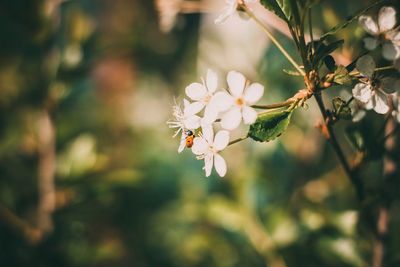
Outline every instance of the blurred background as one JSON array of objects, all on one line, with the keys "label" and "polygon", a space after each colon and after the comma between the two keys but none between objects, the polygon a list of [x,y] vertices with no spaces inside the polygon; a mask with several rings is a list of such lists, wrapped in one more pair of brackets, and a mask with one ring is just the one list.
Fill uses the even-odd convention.
[{"label": "blurred background", "polygon": [[[223,86],[228,70],[236,70],[265,85],[264,104],[285,100],[304,86],[301,78],[289,75],[281,69],[291,70],[290,66],[254,23],[235,15],[222,25],[215,25],[214,21],[224,6],[224,0],[195,1],[181,0],[2,0],[0,4],[0,265],[12,267],[33,266],[85,267],[96,266],[180,267],[287,266],[366,266],[370,262],[372,246],[373,213],[361,216],[354,190],[339,165],[333,152],[315,127],[321,116],[312,98],[308,103],[308,108],[297,111],[287,132],[278,140],[268,143],[257,143],[249,140],[233,145],[222,153],[228,164],[227,177],[204,177],[203,162],[196,160],[188,150],[178,155],[179,138],[172,139],[173,132],[165,122],[171,118],[174,98],[183,99],[185,86],[205,75],[207,67],[216,70]],[[364,1],[327,0],[315,5],[313,13],[317,27],[316,34],[324,32],[370,2]],[[346,39],[346,44],[334,58],[345,65],[363,50],[362,39],[366,33],[354,23],[337,37]],[[291,53],[296,55],[287,28],[274,16],[255,3],[254,12],[264,20]],[[400,205],[395,201],[391,215],[390,266],[400,266],[399,238]],[[369,164],[366,174],[367,187],[373,191],[381,178],[382,162],[378,160]],[[349,154],[355,152],[344,136],[341,141]],[[332,88],[332,95],[339,95],[341,90]],[[381,119],[368,114],[378,125]],[[391,64],[382,60],[378,66]],[[237,132],[238,138],[246,129]],[[338,128],[344,130],[345,122]]]}]

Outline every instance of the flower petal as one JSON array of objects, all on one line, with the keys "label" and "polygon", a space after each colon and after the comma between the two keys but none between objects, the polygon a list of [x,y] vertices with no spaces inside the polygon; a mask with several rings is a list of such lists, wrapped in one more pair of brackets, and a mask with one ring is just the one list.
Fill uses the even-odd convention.
[{"label": "flower petal", "polygon": [[192,150],[192,152],[196,155],[202,155],[206,153],[208,151],[209,145],[205,139],[201,137],[195,137],[193,141]]},{"label": "flower petal", "polygon": [[357,60],[356,65],[357,70],[361,72],[364,75],[371,78],[375,70],[376,65],[373,59],[370,55],[366,55],[361,57]]},{"label": "flower petal", "polygon": [[207,90],[203,84],[197,83],[193,83],[191,84],[185,88],[185,92],[187,96],[193,100],[199,101],[200,100],[207,94]]},{"label": "flower petal", "polygon": [[210,104],[205,107],[204,116],[202,120],[203,123],[205,124],[209,124],[213,123],[217,119],[219,112],[216,106],[214,105],[210,105]]},{"label": "flower petal", "polygon": [[185,128],[190,130],[194,130],[200,127],[200,117],[196,115],[193,115],[186,118],[183,123]]},{"label": "flower petal", "polygon": [[264,86],[258,83],[254,83],[245,89],[244,96],[244,98],[247,104],[251,105],[254,104],[259,100],[260,100],[263,95],[264,91]]},{"label": "flower petal", "polygon": [[396,23],[396,12],[394,8],[392,7],[388,7],[384,6],[386,7],[382,7],[379,12],[378,19],[379,28],[380,32],[385,32],[389,30],[393,29]]},{"label": "flower petal", "polygon": [[190,116],[196,114],[201,111],[204,107],[205,105],[201,102],[193,102],[184,108],[184,112],[185,116]]},{"label": "flower petal", "polygon": [[378,39],[370,37],[367,37],[363,39],[365,48],[370,51],[376,49],[378,45],[379,44]]},{"label": "flower petal", "polygon": [[217,88],[218,80],[217,74],[213,71],[209,69],[208,68],[206,80],[206,85],[208,92],[213,93],[215,92]]},{"label": "flower petal", "polygon": [[221,119],[221,124],[222,128],[229,130],[231,130],[236,129],[239,125],[241,121],[242,117],[242,115],[239,107],[235,106],[230,109],[224,114],[223,115]]},{"label": "flower petal", "polygon": [[227,2],[227,5],[224,10],[222,14],[214,21],[216,25],[217,24],[221,24],[222,23],[230,16],[236,11],[237,5],[237,0],[229,0],[225,2]]},{"label": "flower petal", "polygon": [[186,142],[185,135],[186,134],[182,133],[182,138],[181,136],[180,144],[178,148],[178,153],[181,153],[184,149],[186,145]]},{"label": "flower petal", "polygon": [[186,98],[183,99],[184,107],[184,108],[188,106],[190,103]]},{"label": "flower petal", "polygon": [[384,44],[382,48],[382,55],[385,59],[390,61],[400,58],[400,46],[398,46],[390,42],[388,42]]},{"label": "flower petal", "polygon": [[372,35],[377,35],[379,34],[379,30],[378,26],[374,20],[369,16],[367,16],[363,15],[359,17],[359,23],[362,28],[367,32]]},{"label": "flower petal", "polygon": [[214,135],[213,128],[211,124],[202,124],[202,132],[203,138],[207,141],[209,145],[213,144]]},{"label": "flower petal", "polygon": [[374,100],[375,104],[374,109],[377,113],[381,114],[385,114],[389,111],[389,107],[388,102],[387,95],[382,92],[383,91],[377,90],[375,95],[374,96]]},{"label": "flower petal", "polygon": [[218,109],[219,112],[223,112],[226,111],[233,106],[234,102],[234,98],[229,94],[226,92],[217,92],[212,98],[210,101],[209,105],[214,106]]},{"label": "flower petal", "polygon": [[211,153],[207,154],[206,154],[204,159],[205,163],[204,170],[205,168],[206,177],[209,177],[211,173],[213,165],[213,161],[214,155]]},{"label": "flower petal", "polygon": [[240,73],[236,71],[230,71],[227,76],[227,80],[229,88],[230,91],[233,96],[237,97],[241,97],[243,93],[245,87],[246,79],[243,74]]},{"label": "flower petal", "polygon": [[355,86],[352,90],[353,96],[358,100],[364,103],[366,103],[371,100],[372,94],[372,89],[370,85],[362,83],[359,83],[355,85]]},{"label": "flower petal", "polygon": [[215,168],[217,172],[220,177],[224,177],[226,174],[227,170],[227,166],[225,161],[222,156],[218,155],[220,154],[215,154],[214,159]]},{"label": "flower petal", "polygon": [[257,117],[257,113],[253,108],[246,106],[244,108],[243,106],[242,113],[243,119],[245,124],[252,124],[256,121]]},{"label": "flower petal", "polygon": [[221,150],[225,149],[229,142],[230,135],[228,131],[222,130],[215,135],[215,137],[213,145],[217,151],[221,151]]}]

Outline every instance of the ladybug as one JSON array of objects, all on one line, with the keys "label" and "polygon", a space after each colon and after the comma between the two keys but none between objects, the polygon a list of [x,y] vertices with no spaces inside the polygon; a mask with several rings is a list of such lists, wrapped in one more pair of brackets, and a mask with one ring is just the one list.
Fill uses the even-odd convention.
[{"label": "ladybug", "polygon": [[193,141],[195,136],[193,132],[191,130],[188,130],[185,132],[186,136],[186,146],[187,148],[191,148],[193,145]]}]

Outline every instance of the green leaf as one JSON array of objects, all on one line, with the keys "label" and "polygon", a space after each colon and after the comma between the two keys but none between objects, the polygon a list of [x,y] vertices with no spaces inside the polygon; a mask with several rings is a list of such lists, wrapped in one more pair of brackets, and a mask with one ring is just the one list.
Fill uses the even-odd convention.
[{"label": "green leaf", "polygon": [[334,59],[331,55],[329,55],[325,57],[323,61],[324,61],[325,66],[332,72],[334,72],[336,67],[336,63]]},{"label": "green leaf", "polygon": [[388,0],[381,0],[377,1],[360,11],[353,15],[348,17],[345,22],[341,23],[334,27],[330,30],[324,34],[322,35],[320,39],[323,40],[329,36],[334,34],[338,32],[340,30],[346,27],[352,22],[360,16],[367,12],[368,11],[372,8],[381,3],[386,1]]},{"label": "green leaf", "polygon": [[334,73],[334,77],[333,82],[335,82],[337,84],[343,85],[347,85],[347,86],[352,84],[352,78],[349,74],[348,70],[343,65],[339,65],[335,71]]},{"label": "green leaf", "polygon": [[290,20],[292,16],[292,10],[289,1],[291,0],[276,0],[277,3],[288,20]]},{"label": "green leaf", "polygon": [[[276,15],[282,19],[287,22],[289,22],[289,20],[285,13],[281,8],[281,6],[285,7],[287,5],[283,5],[284,0],[279,0],[280,4],[278,4],[278,0],[261,0],[260,3],[267,9],[271,11],[276,14]],[[285,11],[288,12],[288,10]]]},{"label": "green leaf", "polygon": [[346,136],[349,141],[357,151],[361,151],[361,152],[365,150],[365,142],[364,137],[361,131],[356,127],[348,127],[346,130]]},{"label": "green leaf", "polygon": [[327,56],[329,55],[341,46],[343,45],[344,41],[345,40],[340,40],[333,42],[328,44],[328,45],[323,44],[322,42],[318,43],[313,59],[313,64],[314,66],[318,66],[321,60],[322,60]]},{"label": "green leaf", "polygon": [[334,97],[332,101],[333,106],[335,114],[335,116],[339,118],[339,119],[352,120],[351,109],[348,104],[348,103],[339,97]]},{"label": "green leaf", "polygon": [[289,124],[292,113],[292,111],[282,110],[284,111],[279,111],[269,112],[262,114],[258,117],[255,123],[251,125],[248,134],[249,137],[256,141],[263,142],[268,142],[280,136],[287,128]]}]

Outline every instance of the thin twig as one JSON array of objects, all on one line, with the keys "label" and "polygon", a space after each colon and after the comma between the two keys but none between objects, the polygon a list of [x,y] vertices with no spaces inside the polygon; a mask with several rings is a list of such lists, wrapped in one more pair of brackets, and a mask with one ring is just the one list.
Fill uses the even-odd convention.
[{"label": "thin twig", "polygon": [[332,146],[346,174],[355,188],[358,198],[361,202],[364,198],[364,191],[363,186],[356,172],[352,170],[345,156],[343,151],[338,142],[334,131],[331,124],[329,122],[330,119],[322,99],[321,92],[313,94],[317,102],[322,115],[324,119],[324,125],[326,129],[329,134],[327,139]]},{"label": "thin twig", "polygon": [[250,136],[244,136],[246,137],[239,138],[232,141],[228,143],[228,146],[232,145],[241,141],[245,140]]},{"label": "thin twig", "polygon": [[304,76],[305,74],[304,70],[300,68],[300,67],[288,53],[283,47],[280,43],[263,23],[263,22],[256,17],[253,12],[251,12],[244,4],[242,7],[247,14],[258,24],[267,35],[269,38],[281,52],[296,69],[296,70]]},{"label": "thin twig", "polygon": [[297,100],[291,99],[288,100],[284,102],[277,103],[266,105],[252,105],[251,107],[259,109],[273,109],[285,107],[289,106],[295,102]]},{"label": "thin twig", "polygon": [[55,211],[55,189],[54,180],[56,159],[55,144],[55,129],[49,113],[46,109],[39,117],[38,126],[39,157],[38,176],[39,198],[38,211],[38,227],[45,233],[50,233],[53,229],[52,213]]}]

